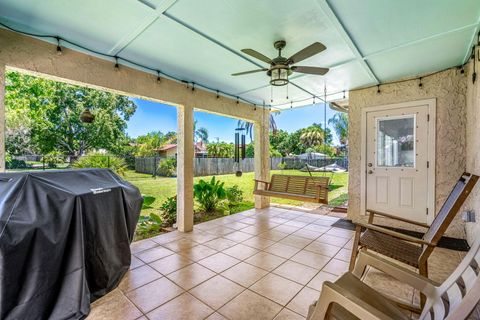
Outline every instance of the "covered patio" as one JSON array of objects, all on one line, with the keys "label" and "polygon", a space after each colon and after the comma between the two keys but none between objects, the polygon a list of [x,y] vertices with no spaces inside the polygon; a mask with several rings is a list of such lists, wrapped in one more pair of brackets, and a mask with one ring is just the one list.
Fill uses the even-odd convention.
[{"label": "covered patio", "polygon": [[[131,244],[131,268],[117,288],[92,304],[89,319],[305,319],[311,303],[320,297],[323,281],[333,281],[348,270],[354,235],[353,229],[335,227],[338,217],[315,214],[300,209],[270,206],[270,197],[255,195],[255,209],[194,225],[193,169],[194,149],[194,109],[252,122],[254,126],[255,179],[270,182],[269,115],[308,105],[324,104],[349,114],[349,197],[347,219],[365,222],[368,209],[379,208],[428,226],[432,222],[463,172],[480,174],[480,90],[477,72],[479,57],[480,3],[476,1],[370,1],[317,0],[270,2],[248,1],[221,1],[151,0],[44,2],[7,0],[0,3],[0,171],[5,171],[5,73],[10,70],[168,104],[177,107],[178,130],[177,149],[177,230]],[[232,73],[258,68],[272,71],[241,49],[252,47],[272,57],[278,53],[271,44],[278,40],[286,40],[289,55],[315,42],[323,42],[327,48],[322,54],[309,57],[306,64],[330,69],[324,76],[295,74],[287,79],[288,87],[271,88],[269,77],[262,73],[244,77],[231,77]],[[416,305],[421,301],[418,291],[372,268],[368,269],[361,280],[385,295]],[[480,233],[480,224],[473,219],[462,219],[462,212],[480,210],[480,196],[477,185],[444,234],[467,241],[471,246]],[[445,280],[465,256],[465,252],[436,247],[429,259],[429,279],[438,282]],[[380,219],[378,224],[407,229],[404,224]],[[383,130],[391,118],[410,125],[399,128],[397,123]],[[406,315],[415,319],[417,314],[405,310]]]}]

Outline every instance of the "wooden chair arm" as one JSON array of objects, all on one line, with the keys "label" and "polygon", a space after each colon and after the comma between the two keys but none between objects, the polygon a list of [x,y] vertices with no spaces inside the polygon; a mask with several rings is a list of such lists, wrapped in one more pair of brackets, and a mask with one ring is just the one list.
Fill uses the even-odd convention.
[{"label": "wooden chair arm", "polygon": [[357,222],[355,222],[356,225],[385,234],[395,237],[399,239],[418,244],[423,245],[432,246],[430,247],[435,247],[436,245],[430,242],[414,237],[407,235],[379,226],[367,223]]},{"label": "wooden chair arm", "polygon": [[382,320],[393,319],[375,308],[361,299],[353,295],[343,288],[329,281],[324,281],[319,299],[311,309],[307,317],[308,320],[312,320],[329,319],[329,314],[330,308],[333,303],[336,303],[340,305],[352,314],[361,319],[375,319]]},{"label": "wooden chair arm", "polygon": [[269,184],[269,182],[261,180],[255,179],[254,180],[255,182],[266,183],[264,184]]},{"label": "wooden chair arm", "polygon": [[269,188],[270,183],[266,181],[255,179],[254,180],[254,184],[255,182],[254,189],[254,190],[258,190],[258,185],[259,183],[263,183],[265,186],[264,190],[268,190]]},{"label": "wooden chair arm", "polygon": [[418,222],[410,220],[396,216],[389,214],[373,210],[367,209],[366,211],[370,213],[369,216],[369,223],[372,223],[374,215],[378,215],[393,219],[404,222],[423,227],[427,228],[431,227],[427,224]]},{"label": "wooden chair arm", "polygon": [[355,267],[352,273],[359,278],[361,277],[364,269],[368,266],[370,266],[387,274],[402,282],[407,284],[420,291],[428,297],[435,293],[436,288],[439,284],[408,269],[391,261],[385,259],[367,250],[361,250],[358,257]]}]

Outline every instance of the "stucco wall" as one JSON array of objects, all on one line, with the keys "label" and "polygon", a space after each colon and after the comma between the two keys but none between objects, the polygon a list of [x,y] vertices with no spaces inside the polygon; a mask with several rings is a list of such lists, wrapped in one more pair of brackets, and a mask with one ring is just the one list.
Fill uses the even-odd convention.
[{"label": "stucco wall", "polygon": [[[467,88],[466,111],[467,118],[466,135],[466,170],[475,174],[480,175],[480,81],[477,74],[477,79],[475,83],[472,83],[473,64],[471,62],[467,69]],[[466,223],[466,233],[468,242],[472,244],[475,238],[475,236],[480,234],[480,183],[478,183],[470,195],[465,208],[475,211],[477,222],[475,223]]]},{"label": "stucco wall", "polygon": [[[349,183],[349,202],[348,215],[350,219],[359,216],[360,208],[361,137],[361,108],[432,98],[436,99],[436,183],[435,189],[436,197],[436,212],[439,210],[454,184],[466,167],[466,139],[465,135],[466,117],[466,104],[467,76],[456,69],[450,69],[436,74],[422,78],[422,88],[419,87],[419,80],[412,80],[393,84],[381,85],[379,94],[376,87],[353,91],[349,92],[349,117],[350,121],[349,136],[349,170],[350,174]],[[460,237],[465,237],[464,224],[458,216],[447,233]]]}]

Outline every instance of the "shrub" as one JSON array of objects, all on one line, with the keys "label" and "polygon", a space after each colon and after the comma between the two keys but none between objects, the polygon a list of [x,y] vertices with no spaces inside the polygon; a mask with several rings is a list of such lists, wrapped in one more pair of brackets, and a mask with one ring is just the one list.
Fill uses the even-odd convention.
[{"label": "shrub", "polygon": [[164,223],[170,226],[174,224],[176,222],[177,214],[177,200],[176,196],[172,196],[172,197],[167,198],[165,202],[162,204],[160,208],[162,211],[161,217]]},{"label": "shrub", "polygon": [[152,196],[142,195],[143,199],[142,208],[141,208],[142,210],[146,209],[150,209],[153,207],[151,206],[156,199],[156,198]]},{"label": "shrub", "polygon": [[125,161],[121,158],[115,156],[98,153],[94,152],[87,155],[83,156],[78,159],[73,163],[73,167],[78,168],[108,168],[120,175],[124,175],[127,167],[126,166]]},{"label": "shrub", "polygon": [[14,158],[10,158],[10,161],[6,160],[6,168],[9,169],[25,169],[29,167],[25,161],[23,160],[19,160]]},{"label": "shrub", "polygon": [[287,166],[286,162],[282,162],[278,164],[277,167],[278,169],[282,170],[286,169],[286,165]]},{"label": "shrub", "polygon": [[205,212],[214,212],[219,204],[223,200],[227,198],[227,194],[224,188],[224,182],[216,181],[214,176],[211,180],[212,181],[208,182],[201,180],[194,185],[194,196],[197,201]]},{"label": "shrub", "polygon": [[43,156],[43,160],[45,164],[47,164],[49,168],[55,168],[58,166],[56,165],[62,163],[65,161],[64,157],[61,152],[57,151],[53,151]]},{"label": "shrub", "polygon": [[145,216],[141,215],[138,221],[136,230],[137,234],[143,237],[143,236],[161,231],[163,223],[161,217],[153,213],[152,212],[149,216]]},{"label": "shrub", "polygon": [[158,175],[167,177],[171,177],[176,176],[176,167],[177,163],[175,158],[170,158],[162,160],[158,165],[157,172]]},{"label": "shrub", "polygon": [[229,205],[235,205],[243,201],[243,192],[239,187],[238,185],[234,185],[234,186],[227,188],[226,191],[227,199],[229,203]]}]

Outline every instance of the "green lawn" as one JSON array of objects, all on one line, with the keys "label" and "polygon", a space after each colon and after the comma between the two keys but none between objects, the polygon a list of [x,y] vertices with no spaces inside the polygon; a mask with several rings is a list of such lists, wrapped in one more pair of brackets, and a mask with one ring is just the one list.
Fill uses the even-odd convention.
[{"label": "green lawn", "polygon": [[[156,212],[165,199],[176,194],[176,178],[154,177],[150,175],[137,173],[133,171],[127,171],[124,178],[139,188],[142,194],[153,196],[157,199],[152,205],[154,209],[143,210],[142,214],[148,214],[151,212]],[[254,172],[243,173],[242,177],[237,177],[233,174],[217,176],[216,178],[225,183],[226,187],[237,184],[244,193],[244,200],[253,206],[253,202]],[[325,176],[332,177],[331,188],[332,189],[329,193],[329,204],[335,206],[344,203],[347,199],[348,177],[348,173],[334,173],[336,174],[327,173]],[[297,170],[272,170],[271,173],[283,174],[308,175],[308,173]],[[294,205],[302,205],[299,201],[275,198],[271,198],[271,202]],[[211,175],[204,177],[196,177],[195,182],[201,179],[211,179]],[[314,175],[322,177],[323,173],[312,173]],[[247,211],[248,205],[245,209]]]}]

